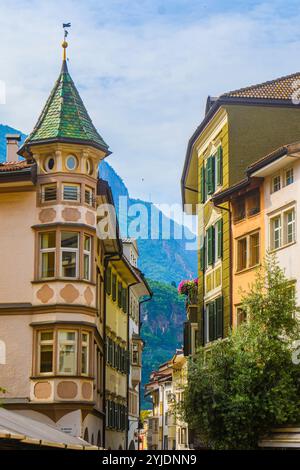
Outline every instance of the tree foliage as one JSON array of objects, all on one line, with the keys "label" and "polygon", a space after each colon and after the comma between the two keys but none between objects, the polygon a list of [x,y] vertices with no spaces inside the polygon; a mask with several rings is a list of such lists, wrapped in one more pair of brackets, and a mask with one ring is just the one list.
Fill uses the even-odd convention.
[{"label": "tree foliage", "polygon": [[297,356],[296,341],[300,339],[296,302],[293,286],[286,278],[283,271],[274,259],[268,259],[263,269],[259,271],[256,280],[248,294],[244,294],[242,305],[249,319],[233,331],[225,340],[216,342],[207,353],[202,347],[189,365],[189,380],[183,404],[183,414],[190,427],[196,431],[200,439],[206,446],[217,449],[249,449],[257,447],[259,439],[276,425],[292,424],[300,420],[300,367],[291,359]]}]

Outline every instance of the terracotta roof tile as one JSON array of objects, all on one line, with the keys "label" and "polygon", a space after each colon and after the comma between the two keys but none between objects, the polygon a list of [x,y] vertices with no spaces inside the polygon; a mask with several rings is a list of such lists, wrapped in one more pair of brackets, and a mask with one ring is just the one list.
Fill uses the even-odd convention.
[{"label": "terracotta roof tile", "polygon": [[300,72],[298,72],[293,74],[285,76],[269,81],[225,93],[220,96],[223,97],[227,97],[246,98],[280,100],[291,100],[295,97],[297,99],[299,98],[300,80]]},{"label": "terracotta roof tile", "polygon": [[29,163],[26,161],[16,161],[14,162],[8,162],[0,163],[0,172],[6,172],[17,171],[32,167],[33,165],[33,163]]}]

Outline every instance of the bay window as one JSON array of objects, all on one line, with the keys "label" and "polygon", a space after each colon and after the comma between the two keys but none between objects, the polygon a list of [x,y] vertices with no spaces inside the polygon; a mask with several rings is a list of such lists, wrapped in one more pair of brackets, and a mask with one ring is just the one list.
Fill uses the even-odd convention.
[{"label": "bay window", "polygon": [[133,366],[138,366],[140,365],[139,354],[139,344],[135,342],[135,343],[132,344],[132,354],[131,361]]},{"label": "bay window", "polygon": [[37,352],[35,356],[35,363],[34,368],[36,371],[37,375],[59,375],[82,376],[89,376],[91,372],[90,369],[90,360],[92,352],[91,345],[92,332],[85,328],[77,327],[71,328],[54,326],[51,328],[36,330],[35,334],[36,336]]}]

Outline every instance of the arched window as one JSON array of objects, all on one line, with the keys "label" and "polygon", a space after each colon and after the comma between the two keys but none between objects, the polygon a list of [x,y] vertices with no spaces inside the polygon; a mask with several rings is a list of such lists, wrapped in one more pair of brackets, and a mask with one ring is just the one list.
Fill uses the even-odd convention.
[{"label": "arched window", "polygon": [[6,364],[6,345],[4,341],[2,340],[0,340],[0,364]]}]

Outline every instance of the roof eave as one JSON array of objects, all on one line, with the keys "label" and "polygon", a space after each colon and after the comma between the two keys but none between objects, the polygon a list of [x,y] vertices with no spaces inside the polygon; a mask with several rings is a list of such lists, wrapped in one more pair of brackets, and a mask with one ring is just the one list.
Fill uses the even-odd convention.
[{"label": "roof eave", "polygon": [[62,137],[54,137],[54,138],[34,140],[25,141],[23,145],[19,148],[18,153],[21,157],[25,151],[30,152],[30,147],[39,145],[43,145],[55,143],[68,143],[82,145],[86,145],[95,148],[104,152],[106,157],[112,153],[106,146],[98,144],[98,143],[91,140],[78,139]]},{"label": "roof eave", "polygon": [[290,100],[262,99],[264,98],[247,98],[237,97],[221,96],[216,100],[208,110],[204,118],[193,134],[189,140],[185,158],[184,166],[181,179],[181,184],[182,204],[184,208],[185,202],[186,179],[190,164],[191,154],[192,149],[195,142],[201,133],[208,124],[218,110],[222,105],[238,105],[257,106],[286,107],[299,108],[300,104],[295,104]]}]

